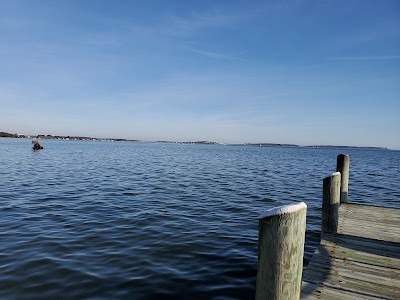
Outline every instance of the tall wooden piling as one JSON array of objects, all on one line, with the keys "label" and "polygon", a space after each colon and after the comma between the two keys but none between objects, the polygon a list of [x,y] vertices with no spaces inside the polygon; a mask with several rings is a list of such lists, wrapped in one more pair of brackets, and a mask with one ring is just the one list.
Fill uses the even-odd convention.
[{"label": "tall wooden piling", "polygon": [[340,153],[337,157],[337,166],[336,171],[341,173],[341,178],[340,199],[340,203],[348,203],[348,193],[349,173],[349,164],[350,160],[349,155],[341,154]]},{"label": "tall wooden piling", "polygon": [[256,283],[256,300],[263,299],[277,300],[298,299],[300,298],[302,272],[306,222],[306,211],[307,207],[305,202],[292,205],[288,205],[270,209],[264,212],[259,218],[258,269]]},{"label": "tall wooden piling", "polygon": [[341,176],[341,172],[336,172],[331,175],[323,179],[323,192],[322,213],[321,234],[328,233],[337,233],[339,214],[340,196]]},{"label": "tall wooden piling", "polygon": [[[368,205],[345,203],[340,198],[341,193],[347,201],[347,192],[349,157],[345,155],[339,155],[337,162],[337,172],[324,179],[323,186],[322,223],[321,230],[322,234],[321,241],[303,274],[303,280],[301,298],[305,300],[326,299],[341,299],[345,300],[366,299],[400,299],[400,209]],[[341,183],[345,182],[345,186],[341,189]],[[380,200],[374,199],[374,203]],[[345,178],[341,177],[341,172]]]}]

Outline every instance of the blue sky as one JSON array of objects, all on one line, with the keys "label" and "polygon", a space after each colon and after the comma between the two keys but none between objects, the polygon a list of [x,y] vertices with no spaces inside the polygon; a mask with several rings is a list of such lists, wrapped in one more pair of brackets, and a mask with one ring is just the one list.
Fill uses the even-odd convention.
[{"label": "blue sky", "polygon": [[383,146],[400,150],[400,1],[392,1],[114,1],[38,1],[0,0],[0,131],[34,134],[77,135],[155,140],[206,140],[228,143],[257,142],[370,146]]}]

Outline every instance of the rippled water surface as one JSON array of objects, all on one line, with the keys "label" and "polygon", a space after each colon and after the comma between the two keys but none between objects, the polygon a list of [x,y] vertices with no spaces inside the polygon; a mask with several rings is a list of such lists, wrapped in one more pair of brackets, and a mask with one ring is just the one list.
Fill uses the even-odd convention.
[{"label": "rippled water surface", "polygon": [[264,209],[304,200],[308,206],[305,263],[310,258],[319,240],[322,186],[322,178],[335,171],[337,154],[346,153],[351,156],[349,201],[400,207],[400,152],[380,150],[328,149],[226,146],[70,141],[42,141],[45,150],[33,152],[31,148],[31,140],[0,138],[0,298],[15,299],[25,298],[32,299],[253,299],[255,294],[255,281],[257,262],[258,217]]}]

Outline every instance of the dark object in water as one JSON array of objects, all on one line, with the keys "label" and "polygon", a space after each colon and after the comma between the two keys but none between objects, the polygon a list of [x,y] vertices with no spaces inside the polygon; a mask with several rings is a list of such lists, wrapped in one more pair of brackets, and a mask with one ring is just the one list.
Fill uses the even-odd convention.
[{"label": "dark object in water", "polygon": [[33,147],[32,149],[35,150],[39,150],[44,148],[39,144],[38,139],[37,141],[36,139],[32,141]]}]

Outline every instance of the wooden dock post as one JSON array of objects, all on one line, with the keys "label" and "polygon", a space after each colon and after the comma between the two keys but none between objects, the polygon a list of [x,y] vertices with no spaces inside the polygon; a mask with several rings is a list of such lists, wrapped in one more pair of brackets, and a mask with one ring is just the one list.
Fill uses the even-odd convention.
[{"label": "wooden dock post", "polygon": [[307,207],[305,203],[301,203],[273,208],[265,211],[259,218],[258,269],[256,283],[256,300],[264,299],[277,300],[300,299],[302,273],[306,222],[306,211]]},{"label": "wooden dock post", "polygon": [[[400,299],[400,208],[382,207],[374,205],[355,204],[347,203],[347,192],[349,161],[348,155],[340,154],[337,160],[337,172],[323,180],[323,197],[322,210],[321,241],[303,273],[301,300],[334,299],[352,300],[359,299]],[[341,183],[345,182],[345,186],[341,189]],[[345,200],[341,199],[341,192]]]},{"label": "wooden dock post", "polygon": [[341,178],[340,199],[340,203],[348,203],[348,193],[349,173],[349,164],[350,160],[349,155],[341,154],[340,153],[337,157],[337,166],[336,171],[341,173]]},{"label": "wooden dock post", "polygon": [[340,196],[341,176],[341,172],[336,172],[331,175],[323,179],[323,192],[322,211],[321,234],[322,235],[325,233],[337,233],[339,214]]}]

